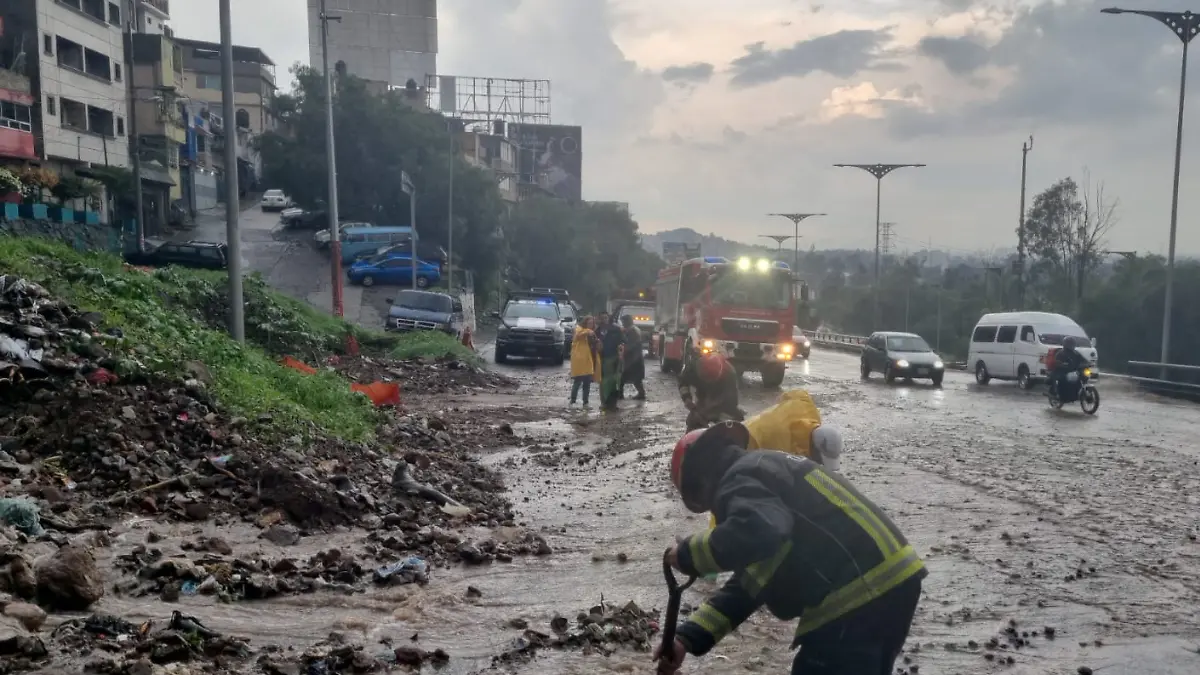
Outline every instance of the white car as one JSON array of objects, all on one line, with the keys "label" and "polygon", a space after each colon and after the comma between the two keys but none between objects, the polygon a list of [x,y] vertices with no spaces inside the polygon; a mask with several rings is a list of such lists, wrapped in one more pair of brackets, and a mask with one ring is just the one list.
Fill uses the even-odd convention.
[{"label": "white car", "polygon": [[[329,229],[323,229],[316,232],[313,236],[315,244],[319,247],[327,247],[331,241],[331,234]],[[341,222],[339,226],[342,228],[351,227],[363,227],[367,228],[376,226],[374,224],[363,222]]]},{"label": "white car", "polygon": [[263,195],[261,199],[260,204],[262,211],[276,210],[281,211],[292,206],[292,201],[282,190],[274,189],[272,190],[267,190]]}]

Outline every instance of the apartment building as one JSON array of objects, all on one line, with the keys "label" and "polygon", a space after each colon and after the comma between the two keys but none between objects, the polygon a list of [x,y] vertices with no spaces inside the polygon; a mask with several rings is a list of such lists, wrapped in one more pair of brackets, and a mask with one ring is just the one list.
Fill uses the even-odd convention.
[{"label": "apartment building", "polygon": [[34,108],[35,100],[31,76],[36,72],[36,55],[31,59],[26,44],[36,33],[36,19],[30,3],[28,12],[24,15],[18,14],[17,7],[0,7],[0,164],[19,164],[38,158],[34,129]]},{"label": "apartment building", "polygon": [[509,203],[515,203],[519,197],[519,150],[513,141],[503,135],[503,123],[497,122],[493,130],[500,133],[487,133],[483,130],[467,131],[461,130],[455,131],[455,143],[458,153],[469,165],[490,171],[495,178],[501,197]]},{"label": "apartment building", "polygon": [[64,168],[92,165],[130,166],[129,141],[127,134],[127,86],[124,59],[124,23],[126,19],[123,3],[104,0],[5,0],[5,4],[28,5],[33,1],[36,13],[36,39],[38,66],[33,78],[33,88],[37,95],[35,121],[40,131],[39,156]]}]

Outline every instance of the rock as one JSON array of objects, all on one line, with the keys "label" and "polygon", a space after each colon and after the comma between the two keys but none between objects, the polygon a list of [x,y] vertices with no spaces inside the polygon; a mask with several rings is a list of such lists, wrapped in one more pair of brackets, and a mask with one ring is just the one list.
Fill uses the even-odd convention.
[{"label": "rock", "polygon": [[17,620],[30,632],[37,632],[44,623],[47,617],[47,613],[39,607],[32,604],[21,602],[16,602],[8,605],[3,611],[4,615]]},{"label": "rock", "polygon": [[126,669],[126,675],[155,675],[155,666],[148,660],[143,658],[128,665]]},{"label": "rock", "polygon": [[164,586],[160,594],[160,599],[164,602],[173,603],[179,600],[181,593],[180,586],[172,582]]},{"label": "rock", "polygon": [[519,630],[523,630],[527,629],[529,625],[528,621],[520,617],[516,617],[509,620],[508,623],[509,627],[514,628]]},{"label": "rock", "polygon": [[292,546],[299,542],[300,536],[298,532],[293,528],[283,525],[274,525],[260,534],[260,538],[265,539],[279,546]]},{"label": "rock", "polygon": [[204,549],[216,553],[227,556],[232,555],[233,551],[232,546],[225,540],[219,537],[211,537],[202,541]]},{"label": "rock", "polygon": [[37,561],[35,570],[39,603],[57,611],[78,611],[85,610],[104,595],[104,584],[91,551],[77,546],[64,546],[50,556]]},{"label": "rock", "polygon": [[8,592],[18,597],[29,600],[33,599],[36,595],[37,589],[37,582],[35,573],[29,564],[23,557],[17,556],[5,567],[0,569],[0,591]]},{"label": "rock", "polygon": [[184,514],[190,519],[196,521],[202,521],[206,520],[210,517],[212,509],[208,504],[200,502],[193,502],[188,504],[184,508]]},{"label": "rock", "polygon": [[472,586],[468,586],[466,593],[466,598],[478,598],[482,597],[482,591],[476,587]]}]

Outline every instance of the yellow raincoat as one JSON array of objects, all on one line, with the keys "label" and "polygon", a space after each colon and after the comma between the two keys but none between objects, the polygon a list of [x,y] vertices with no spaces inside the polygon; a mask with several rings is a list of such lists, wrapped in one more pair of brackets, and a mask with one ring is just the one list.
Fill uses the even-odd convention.
[{"label": "yellow raincoat", "polygon": [[579,328],[575,331],[572,343],[570,360],[571,368],[570,377],[576,377],[590,375],[594,375],[594,381],[598,383],[600,379],[600,365],[592,346],[593,331],[585,328]]},{"label": "yellow raincoat", "polygon": [[[821,425],[820,413],[808,392],[798,389],[783,393],[776,404],[744,422],[750,433],[750,440],[747,450],[767,449],[778,450],[811,459],[811,437],[814,430]],[[715,517],[710,516],[710,529],[716,525]]]}]

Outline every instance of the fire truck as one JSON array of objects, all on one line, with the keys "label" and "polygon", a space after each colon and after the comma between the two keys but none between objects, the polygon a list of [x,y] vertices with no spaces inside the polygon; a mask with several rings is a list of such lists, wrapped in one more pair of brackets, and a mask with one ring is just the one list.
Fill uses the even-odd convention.
[{"label": "fire truck", "polygon": [[655,342],[660,345],[659,362],[663,372],[678,372],[688,363],[704,354],[715,352],[724,355],[739,372],[756,371],[761,373],[764,386],[777,389],[782,383],[787,365],[795,355],[793,332],[797,298],[793,273],[787,263],[741,258],[735,261],[722,257],[709,256],[687,260],[660,272],[656,285],[658,330]]},{"label": "fire truck", "polygon": [[606,310],[618,323],[623,315],[631,315],[634,324],[643,335],[643,342],[649,358],[656,358],[658,353],[656,347],[657,339],[655,315],[656,315],[656,293],[654,288],[642,288],[638,289],[620,289],[612,292],[607,303]]}]

